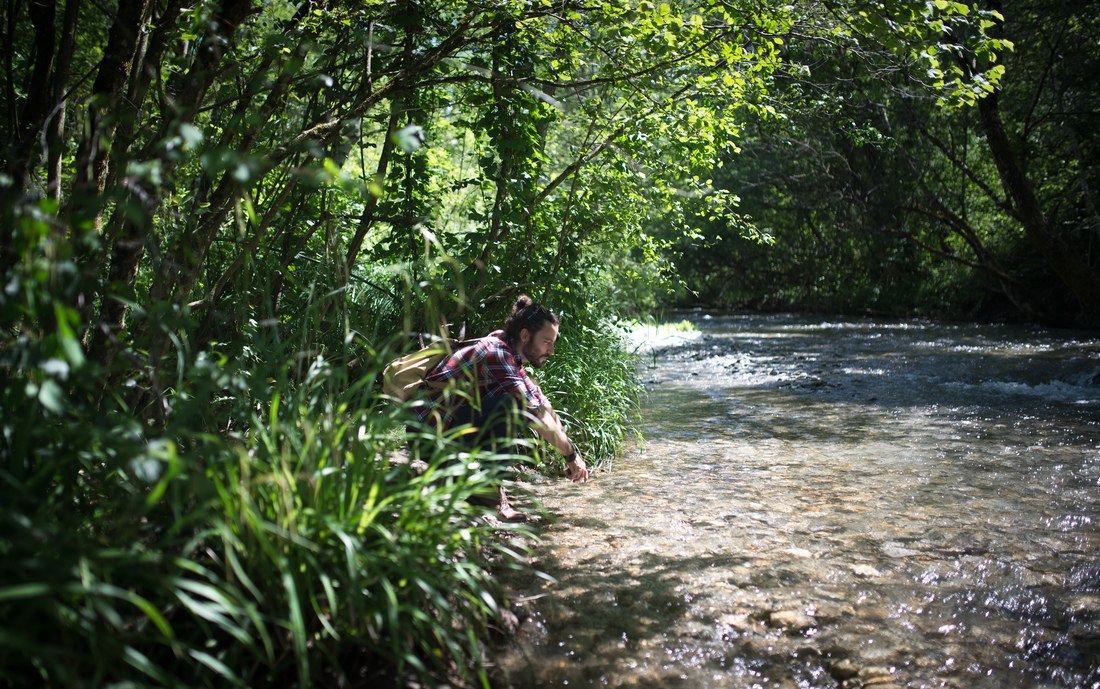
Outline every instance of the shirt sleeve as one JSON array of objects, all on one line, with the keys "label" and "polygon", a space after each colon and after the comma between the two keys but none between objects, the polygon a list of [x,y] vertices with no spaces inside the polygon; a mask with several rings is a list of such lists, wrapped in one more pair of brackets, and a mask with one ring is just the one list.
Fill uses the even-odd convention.
[{"label": "shirt sleeve", "polygon": [[525,374],[524,377],[526,381],[529,391],[528,399],[530,408],[534,410],[543,408],[549,406],[548,401],[538,385]]}]

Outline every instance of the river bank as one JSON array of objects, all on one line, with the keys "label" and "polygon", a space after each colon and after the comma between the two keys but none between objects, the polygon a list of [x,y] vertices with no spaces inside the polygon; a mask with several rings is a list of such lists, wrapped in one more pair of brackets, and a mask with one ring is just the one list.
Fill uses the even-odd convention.
[{"label": "river bank", "polygon": [[1092,380],[1100,370],[1100,342],[1086,335],[1036,329],[861,320],[813,321],[792,317],[732,316],[697,320],[700,336],[665,346],[646,358],[645,441],[587,486],[548,482],[534,488],[549,513],[536,565],[556,580],[507,578],[519,621],[514,643],[498,655],[496,679],[500,687],[991,687],[1100,687],[1100,390]]}]

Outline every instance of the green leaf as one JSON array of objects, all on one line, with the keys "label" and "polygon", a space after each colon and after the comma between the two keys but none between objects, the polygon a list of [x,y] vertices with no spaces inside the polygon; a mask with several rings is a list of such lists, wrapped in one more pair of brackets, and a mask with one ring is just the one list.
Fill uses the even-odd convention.
[{"label": "green leaf", "polygon": [[185,149],[190,150],[196,149],[202,144],[204,137],[202,130],[192,124],[186,123],[180,124],[180,135],[183,141]]},{"label": "green leaf", "polygon": [[56,414],[64,413],[65,403],[64,393],[58,384],[53,379],[47,379],[40,384],[37,391],[37,397],[40,403],[48,410]]},{"label": "green leaf", "polygon": [[40,597],[49,593],[51,589],[48,585],[41,583],[28,583],[0,589],[0,601],[16,600],[20,599]]},{"label": "green leaf", "polygon": [[245,686],[240,677],[235,673],[223,662],[208,653],[195,649],[189,649],[188,654],[194,659],[212,670],[219,675],[230,681],[235,686],[241,687]]},{"label": "green leaf", "polygon": [[288,572],[284,572],[282,579],[284,588],[287,594],[287,602],[289,607],[290,625],[290,630],[294,645],[299,674],[304,677],[309,676],[308,639],[298,588],[293,576]]}]

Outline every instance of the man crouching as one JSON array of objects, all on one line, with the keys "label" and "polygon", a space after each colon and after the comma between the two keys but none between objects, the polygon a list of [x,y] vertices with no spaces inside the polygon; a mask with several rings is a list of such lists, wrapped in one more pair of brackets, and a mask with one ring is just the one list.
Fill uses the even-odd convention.
[{"label": "man crouching", "polygon": [[[566,457],[566,477],[575,482],[588,480],[588,469],[576,448],[567,435],[558,416],[536,382],[527,375],[524,363],[540,369],[554,351],[554,346],[559,334],[559,319],[551,311],[536,304],[526,295],[520,295],[503,327],[457,350],[434,367],[425,378],[426,387],[430,392],[423,405],[417,408],[418,420],[448,429],[467,424],[478,430],[472,437],[477,444],[492,444],[516,437],[510,423],[514,418],[527,418],[536,433]],[[523,521],[527,515],[512,508],[502,484],[498,509],[500,518],[511,521]]]}]

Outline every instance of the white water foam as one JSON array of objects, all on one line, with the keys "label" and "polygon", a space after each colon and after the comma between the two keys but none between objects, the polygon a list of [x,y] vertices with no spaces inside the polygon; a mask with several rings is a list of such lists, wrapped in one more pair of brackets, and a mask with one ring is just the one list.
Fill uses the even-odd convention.
[{"label": "white water foam", "polygon": [[1047,383],[1031,384],[1018,381],[993,380],[976,383],[953,382],[945,383],[948,387],[990,394],[1003,394],[1041,398],[1049,401],[1081,405],[1100,404],[1100,386],[1091,383],[1089,379],[1082,377],[1081,382],[1069,382],[1061,380],[1053,380]]}]

